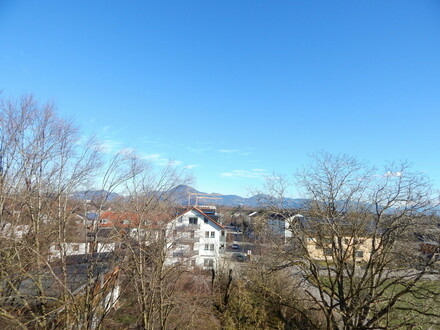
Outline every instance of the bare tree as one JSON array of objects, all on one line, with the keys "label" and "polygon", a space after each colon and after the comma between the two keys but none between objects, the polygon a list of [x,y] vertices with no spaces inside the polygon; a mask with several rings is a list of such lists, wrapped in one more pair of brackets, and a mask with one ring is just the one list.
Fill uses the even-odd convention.
[{"label": "bare tree", "polygon": [[[0,235],[0,325],[4,328],[44,328],[56,327],[90,329],[101,327],[120,293],[120,283],[126,283],[134,294],[140,326],[147,329],[166,328],[173,310],[184,303],[182,296],[189,296],[182,288],[189,273],[181,264],[168,264],[168,253],[173,243],[172,233],[165,226],[176,215],[174,197],[171,193],[176,186],[190,182],[190,178],[172,162],[159,168],[130,152],[122,151],[105,161],[95,140],[83,141],[72,123],[60,118],[51,104],[40,105],[30,95],[18,100],[2,100],[0,107]],[[91,225],[85,217],[85,204],[98,214],[110,206],[115,213],[132,215],[133,222],[123,228],[115,226],[106,232],[104,238],[97,219]],[[73,235],[85,246],[83,255],[72,258],[69,243]],[[96,186],[101,190],[89,193],[93,200],[89,204],[74,198],[75,193]],[[103,253],[98,247],[107,242],[115,249],[110,253]],[[110,195],[116,191],[123,196],[117,200],[110,201]],[[172,318],[173,324],[184,324],[176,317]]]},{"label": "bare tree", "polygon": [[[117,252],[123,260],[121,264],[124,275],[122,297],[126,304],[136,310],[136,323],[141,327],[147,329],[166,328],[172,311],[178,304],[178,290],[182,277],[188,271],[180,264],[169,264],[169,252],[173,243],[173,236],[171,231],[167,230],[167,223],[176,216],[175,201],[172,192],[176,186],[190,182],[191,178],[185,176],[185,173],[171,162],[166,166],[155,168],[151,162],[142,159],[133,152],[124,154],[124,164],[118,167],[120,172],[119,177],[124,180],[109,180],[122,182],[122,191],[124,198],[117,202],[112,204],[112,214],[117,221],[112,229],[115,236],[120,236],[124,248]],[[122,221],[126,221],[128,225],[124,227],[118,226]],[[104,175],[104,182],[115,173]]]},{"label": "bare tree", "polygon": [[288,206],[284,193],[286,188],[284,179],[269,179],[266,192],[270,197],[265,199],[268,213],[280,215],[291,237],[287,243],[274,247],[283,260],[273,269],[283,269],[287,267],[304,279],[303,287],[309,298],[326,317],[326,329],[366,329],[410,327],[422,322],[438,325],[440,313],[435,288],[427,280],[436,266],[433,256],[421,257],[415,234],[430,228],[434,231],[439,222],[432,211],[438,200],[434,196],[429,182],[422,174],[413,172],[407,163],[392,164],[381,171],[369,167],[350,156],[329,154],[323,152],[313,155],[312,163],[295,176],[309,205],[301,211],[301,216],[296,216]]},{"label": "bare tree", "polygon": [[[18,100],[1,100],[0,128],[1,136],[0,225],[1,229],[0,254],[2,261],[0,272],[0,321],[4,326],[27,328],[46,328],[56,325],[66,327],[76,324],[77,328],[93,328],[99,325],[98,311],[107,309],[102,305],[108,303],[108,298],[115,287],[117,272],[113,272],[109,261],[97,256],[83,260],[71,261],[65,249],[70,227],[77,227],[77,211],[83,204],[72,199],[73,193],[94,183],[102,164],[99,148],[94,140],[83,141],[72,123],[59,117],[52,104],[41,105],[31,96],[25,96]],[[127,176],[118,176],[106,181],[120,184]],[[56,261],[49,252],[52,245],[58,249]]]}]

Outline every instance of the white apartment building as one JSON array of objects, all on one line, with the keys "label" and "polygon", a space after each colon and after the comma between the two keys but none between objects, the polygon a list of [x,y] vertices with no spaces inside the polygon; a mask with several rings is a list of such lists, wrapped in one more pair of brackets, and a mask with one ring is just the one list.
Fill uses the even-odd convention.
[{"label": "white apartment building", "polygon": [[225,254],[226,246],[226,235],[224,226],[196,207],[190,209],[168,223],[167,228],[169,238],[169,263],[186,262],[189,267],[199,267],[207,269],[216,267],[219,261],[219,257]]}]

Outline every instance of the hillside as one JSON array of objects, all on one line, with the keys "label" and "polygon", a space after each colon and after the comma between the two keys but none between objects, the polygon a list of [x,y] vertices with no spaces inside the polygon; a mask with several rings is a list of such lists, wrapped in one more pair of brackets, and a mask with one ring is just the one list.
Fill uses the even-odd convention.
[{"label": "hillside", "polygon": [[[184,205],[188,203],[188,193],[194,193],[207,194],[203,197],[215,198],[219,199],[207,199],[199,198],[199,205],[212,205],[235,206],[244,206],[255,207],[259,206],[260,202],[264,200],[268,196],[262,195],[255,195],[249,198],[243,197],[236,195],[225,195],[214,193],[210,193],[202,192],[197,190],[192,187],[184,185],[180,185],[172,190],[170,193],[176,194],[178,202]],[[306,201],[302,199],[298,199],[286,198],[284,202],[284,206],[291,208],[299,208],[303,207]],[[191,203],[194,204],[195,202],[195,198],[193,195],[191,198]]]}]

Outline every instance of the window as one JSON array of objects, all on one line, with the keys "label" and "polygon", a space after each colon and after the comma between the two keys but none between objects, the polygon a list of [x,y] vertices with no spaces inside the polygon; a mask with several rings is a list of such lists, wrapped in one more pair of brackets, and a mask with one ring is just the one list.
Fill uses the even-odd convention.
[{"label": "window", "polygon": [[225,235],[225,231],[221,231],[221,236],[224,237]]},{"label": "window", "polygon": [[331,244],[333,243],[333,239],[328,237],[323,237],[322,239],[321,237],[321,241],[320,239],[322,245],[326,245]]},{"label": "window", "polygon": [[189,219],[189,223],[195,225],[197,225],[198,221],[198,218],[196,217],[190,217]]},{"label": "window", "polygon": [[209,231],[205,231],[205,238],[209,238]]},{"label": "window", "polygon": [[77,244],[75,245],[73,245],[73,251],[79,251],[79,245]]},{"label": "window", "polygon": [[204,223],[208,223],[208,218],[206,217],[204,217]]},{"label": "window", "polygon": [[210,250],[213,251],[214,251],[214,244],[210,244]]},{"label": "window", "polygon": [[55,250],[58,250],[56,251],[60,250],[60,246],[59,245],[55,245]]},{"label": "window", "polygon": [[363,252],[362,250],[356,250],[355,253],[356,258],[363,258],[364,253]]},{"label": "window", "polygon": [[211,233],[211,238],[215,238],[215,233],[213,230]]},{"label": "window", "polygon": [[193,258],[191,261],[191,267],[195,267],[196,263],[195,265],[195,261]]},{"label": "window", "polygon": [[204,259],[204,267],[209,268],[213,268],[213,259]]},{"label": "window", "polygon": [[177,230],[173,230],[173,236],[176,236],[177,234]]},{"label": "window", "polygon": [[195,231],[191,231],[190,234],[190,238],[194,238],[195,236]]},{"label": "window", "polygon": [[129,224],[129,220],[123,220],[120,222],[124,225],[128,225]]},{"label": "window", "polygon": [[183,219],[182,217],[179,217],[178,220],[179,223],[182,223]]},{"label": "window", "polygon": [[205,244],[205,246],[204,250],[209,250],[209,244]]},{"label": "window", "polygon": [[327,256],[332,256],[332,249],[330,248],[325,248],[324,251],[324,255]]}]

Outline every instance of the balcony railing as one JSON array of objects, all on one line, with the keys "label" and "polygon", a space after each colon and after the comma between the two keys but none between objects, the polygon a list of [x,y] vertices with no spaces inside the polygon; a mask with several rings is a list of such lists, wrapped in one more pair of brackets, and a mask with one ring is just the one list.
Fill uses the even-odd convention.
[{"label": "balcony railing", "polygon": [[183,250],[179,251],[174,251],[173,253],[173,257],[184,258],[186,258],[194,256],[199,255],[199,251],[197,250]]},{"label": "balcony railing", "polygon": [[176,236],[173,238],[174,242],[174,243],[181,244],[188,244],[200,242],[200,238],[198,237],[182,237]]},{"label": "balcony railing", "polygon": [[200,224],[177,224],[174,229],[179,230],[186,230],[188,231],[200,229]]}]

